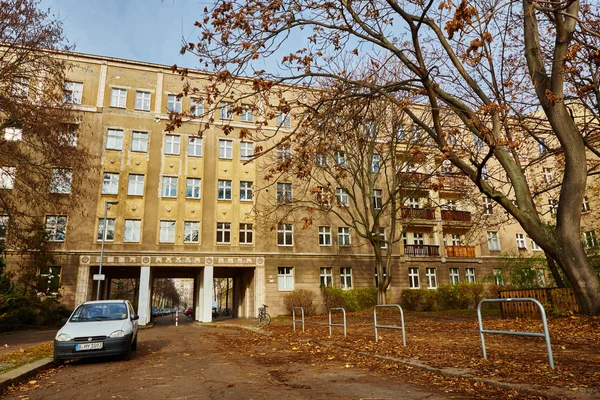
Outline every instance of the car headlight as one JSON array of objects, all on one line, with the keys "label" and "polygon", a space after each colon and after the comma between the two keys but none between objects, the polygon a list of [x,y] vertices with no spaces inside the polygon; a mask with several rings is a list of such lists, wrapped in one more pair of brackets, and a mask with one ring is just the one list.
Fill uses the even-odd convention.
[{"label": "car headlight", "polygon": [[115,331],[110,334],[110,338],[118,338],[123,337],[125,336],[125,332],[122,330],[118,330],[116,331]]},{"label": "car headlight", "polygon": [[72,339],[68,334],[62,333],[58,335],[57,334],[56,340],[59,341],[71,341]]}]

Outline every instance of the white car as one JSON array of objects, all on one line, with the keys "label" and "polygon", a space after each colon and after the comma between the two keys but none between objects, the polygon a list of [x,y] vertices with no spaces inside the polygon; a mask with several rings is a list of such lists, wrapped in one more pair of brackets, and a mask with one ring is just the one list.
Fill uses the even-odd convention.
[{"label": "white car", "polygon": [[67,359],[89,357],[110,356],[121,355],[125,361],[131,358],[131,352],[137,349],[138,318],[130,302],[126,300],[106,300],[104,301],[92,301],[83,303],[77,307],[65,324],[57,333],[54,342],[54,365],[59,366]]}]

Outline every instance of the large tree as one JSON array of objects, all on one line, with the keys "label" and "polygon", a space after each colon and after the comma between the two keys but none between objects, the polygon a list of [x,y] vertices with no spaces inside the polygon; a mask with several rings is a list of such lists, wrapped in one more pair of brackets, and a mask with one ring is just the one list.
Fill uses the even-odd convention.
[{"label": "large tree", "polygon": [[[564,64],[574,59],[574,36],[577,45],[590,47],[593,53],[597,35],[597,21],[592,13],[581,15],[593,2],[570,0],[546,1],[448,0],[270,1],[241,0],[216,2],[196,24],[202,32],[199,42],[184,44],[182,50],[198,55],[203,68],[216,72],[203,91],[208,90],[210,99],[226,96],[236,76],[248,76],[256,91],[272,91],[279,82],[319,86],[325,78],[344,83],[342,91],[323,90],[313,107],[342,98],[384,96],[391,102],[404,107],[407,103],[428,105],[428,114],[412,112],[410,107],[404,108],[407,115],[429,135],[445,159],[449,160],[473,182],[484,195],[504,208],[545,252],[551,263],[555,261],[566,276],[577,297],[581,312],[600,314],[600,283],[586,257],[580,234],[581,207],[589,173],[597,172],[593,134],[598,128],[598,118],[587,118],[581,96],[566,97],[568,93],[580,93],[569,78],[582,78],[568,72]],[[529,175],[543,167],[547,161],[564,167],[553,176],[560,183],[534,187],[528,184]],[[556,223],[547,223],[545,216],[551,191],[557,191]],[[597,69],[582,69],[579,74],[593,82],[597,82]],[[279,58],[279,71],[266,72],[263,64]],[[371,76],[355,73],[366,65],[372,72]],[[278,103],[274,108],[284,112],[287,104]]]},{"label": "large tree", "polygon": [[83,192],[81,183],[89,167],[89,153],[77,144],[77,130],[80,117],[73,108],[69,97],[64,97],[65,75],[67,68],[66,58],[62,51],[71,49],[63,34],[61,22],[48,11],[41,11],[37,0],[1,0],[0,5],[0,226],[0,233],[7,241],[7,249],[26,248],[27,238],[41,222],[43,214],[65,214],[76,204],[81,201]]}]

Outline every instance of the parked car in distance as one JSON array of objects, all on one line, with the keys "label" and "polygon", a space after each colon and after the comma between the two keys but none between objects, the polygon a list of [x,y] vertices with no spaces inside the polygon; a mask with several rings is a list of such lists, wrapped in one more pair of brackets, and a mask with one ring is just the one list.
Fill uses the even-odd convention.
[{"label": "parked car in distance", "polygon": [[189,317],[193,317],[193,307],[188,307],[186,311],[185,312],[186,317],[191,318]]},{"label": "parked car in distance", "polygon": [[152,306],[151,311],[152,313],[152,317],[155,318],[159,316],[159,310],[157,306]]},{"label": "parked car in distance", "polygon": [[61,365],[66,359],[90,357],[111,356],[121,355],[124,360],[130,360],[132,351],[137,350],[138,316],[135,312],[130,302],[126,300],[104,300],[102,301],[91,301],[83,303],[76,308],[64,325],[57,333],[54,340],[54,354],[53,361],[55,366]]}]

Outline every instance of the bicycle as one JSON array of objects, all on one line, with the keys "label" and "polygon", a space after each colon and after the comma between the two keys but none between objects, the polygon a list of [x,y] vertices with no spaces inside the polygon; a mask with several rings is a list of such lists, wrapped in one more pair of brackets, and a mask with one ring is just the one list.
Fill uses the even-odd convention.
[{"label": "bicycle", "polygon": [[262,307],[259,307],[258,312],[258,322],[259,326],[264,327],[269,325],[271,321],[271,316],[267,313],[266,308],[267,310],[267,305],[263,304]]}]

